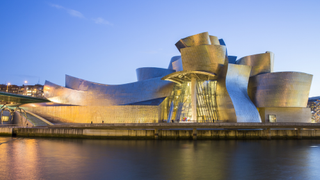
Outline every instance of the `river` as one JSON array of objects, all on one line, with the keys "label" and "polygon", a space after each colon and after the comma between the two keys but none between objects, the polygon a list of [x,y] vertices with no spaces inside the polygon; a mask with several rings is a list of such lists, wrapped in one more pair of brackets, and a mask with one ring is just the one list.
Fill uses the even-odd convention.
[{"label": "river", "polygon": [[192,180],[201,179],[290,179],[320,179],[320,140],[216,140],[194,141],[182,140],[178,141],[148,140],[100,140],[78,139],[20,138],[0,137],[0,179],[49,179],[70,180],[75,179],[79,180],[86,179],[128,179],[132,180],[151,179],[159,180],[174,179]]}]

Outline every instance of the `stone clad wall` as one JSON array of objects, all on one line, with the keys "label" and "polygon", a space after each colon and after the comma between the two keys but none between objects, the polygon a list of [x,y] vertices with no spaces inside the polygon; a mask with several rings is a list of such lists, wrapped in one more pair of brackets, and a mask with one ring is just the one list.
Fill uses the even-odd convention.
[{"label": "stone clad wall", "polygon": [[[182,139],[193,139],[193,130],[158,130],[158,138],[156,138],[155,130],[150,130],[120,129],[116,130],[108,129],[98,129],[66,128],[0,128],[0,133],[4,132],[8,135],[14,135],[18,137],[45,137],[68,138],[76,138],[119,139],[173,139],[177,140]],[[268,130],[198,130],[197,133],[197,139],[218,139],[222,140],[235,139],[301,139],[320,139],[320,131],[318,130],[271,130],[268,134]]]},{"label": "stone clad wall", "polygon": [[269,122],[269,115],[276,115],[276,121],[279,122],[298,122],[311,123],[311,110],[310,108],[298,107],[293,107],[295,108],[289,107],[288,108],[282,107],[269,107],[265,108],[258,108],[259,112],[260,113],[262,122]]},{"label": "stone clad wall", "polygon": [[10,127],[1,127],[0,130],[0,135],[3,136],[12,136],[12,129],[14,128]]},{"label": "stone clad wall", "polygon": [[31,107],[25,107],[25,109],[37,114],[54,123],[92,123],[102,123],[103,120],[105,124],[106,123],[154,123],[158,122],[159,118],[159,110],[158,106],[140,106],[129,105],[125,106],[53,106]]}]

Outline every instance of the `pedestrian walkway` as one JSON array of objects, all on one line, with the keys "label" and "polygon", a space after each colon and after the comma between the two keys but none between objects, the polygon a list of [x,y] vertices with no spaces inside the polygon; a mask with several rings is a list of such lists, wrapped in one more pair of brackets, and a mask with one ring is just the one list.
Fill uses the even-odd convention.
[{"label": "pedestrian walkway", "polygon": [[48,126],[48,124],[42,120],[28,112],[26,112],[27,118],[34,126]]}]

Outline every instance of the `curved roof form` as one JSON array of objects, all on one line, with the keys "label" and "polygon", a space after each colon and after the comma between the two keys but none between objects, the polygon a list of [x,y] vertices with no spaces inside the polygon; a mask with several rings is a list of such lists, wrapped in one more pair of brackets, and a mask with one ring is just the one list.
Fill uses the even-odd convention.
[{"label": "curved roof form", "polygon": [[218,38],[216,36],[212,36],[207,33],[209,32],[204,32],[202,33],[201,33],[194,35],[181,39],[175,44],[179,51],[183,48],[195,46],[206,45],[220,45]]},{"label": "curved roof form", "polygon": [[77,90],[86,91],[87,91],[89,87],[90,89],[90,86],[108,86],[110,85],[104,84],[103,84],[92,82],[78,78],[68,75],[65,75],[65,87],[68,88]]},{"label": "curved roof form", "polygon": [[253,103],[258,107],[306,107],[308,100],[309,92],[313,76],[309,74],[298,72],[279,72],[275,73],[271,73],[261,74],[250,78],[248,89],[248,93]]},{"label": "curved roof form", "polygon": [[211,41],[211,45],[221,45],[219,39],[215,36],[209,35],[210,41]]},{"label": "curved roof form", "polygon": [[63,87],[48,81],[46,81],[44,87],[44,96],[51,101],[57,103],[65,104],[78,105],[83,105],[92,104],[93,98],[85,91],[76,90],[68,88]]},{"label": "curved roof form", "polygon": [[183,69],[182,65],[182,61],[181,56],[175,56],[173,57],[172,57],[170,62],[168,68],[169,69],[177,71],[182,71]]},{"label": "curved roof form", "polygon": [[[67,75],[66,76],[66,89],[75,90],[85,92],[87,97],[83,100],[88,104],[85,105],[119,105],[130,104],[138,102],[147,101],[160,98],[167,97],[171,92],[173,87],[173,83],[161,80],[161,77],[154,78],[142,81],[120,85],[108,85],[100,84],[88,81]],[[71,102],[67,104],[72,104]],[[84,104],[83,102],[79,104]]]},{"label": "curved roof form", "polygon": [[274,54],[271,52],[266,51],[268,52],[265,53],[252,55],[243,57],[236,61],[236,64],[252,66],[252,71],[251,69],[250,77],[253,76],[264,73],[269,73],[273,72],[274,58]]},{"label": "curved roof form", "polygon": [[171,73],[175,72],[175,70],[161,68],[151,67],[144,67],[136,69],[137,77],[138,81],[141,81],[158,77],[162,77]]}]

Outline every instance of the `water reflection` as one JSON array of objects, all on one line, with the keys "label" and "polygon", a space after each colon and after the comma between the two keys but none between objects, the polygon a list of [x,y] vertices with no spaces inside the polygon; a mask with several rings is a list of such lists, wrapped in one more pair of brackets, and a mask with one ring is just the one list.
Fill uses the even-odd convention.
[{"label": "water reflection", "polygon": [[54,139],[44,139],[22,138],[0,137],[0,177],[6,177],[3,179],[140,179],[237,179],[316,179],[320,175],[318,165],[320,158],[319,140],[298,140],[258,141],[180,141],[154,141],[96,140]]}]

